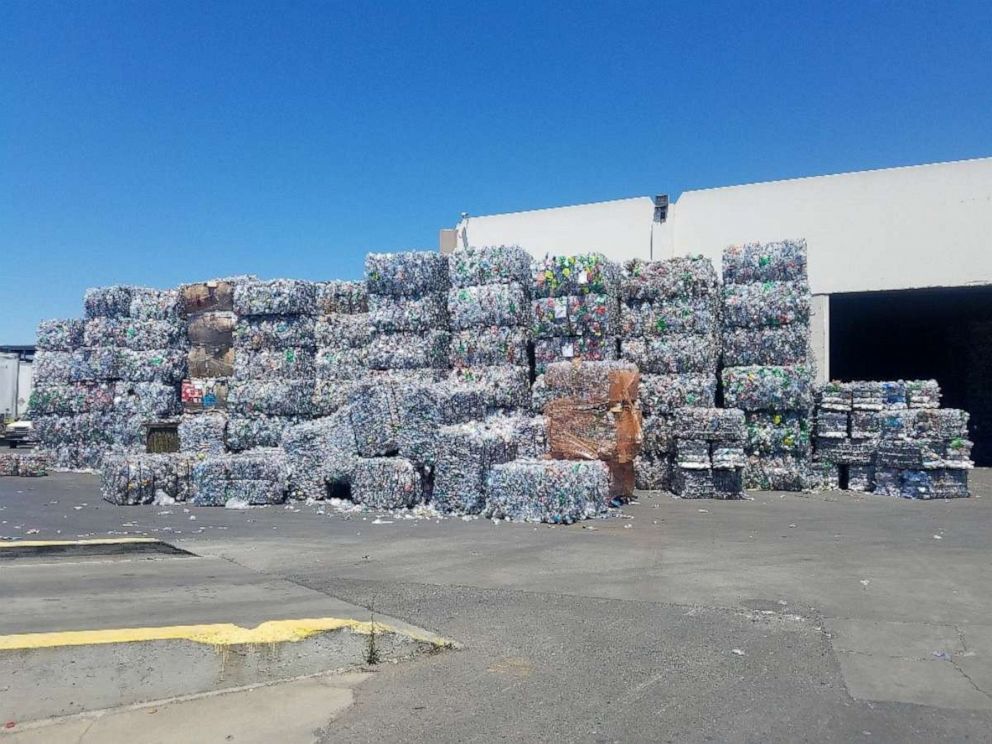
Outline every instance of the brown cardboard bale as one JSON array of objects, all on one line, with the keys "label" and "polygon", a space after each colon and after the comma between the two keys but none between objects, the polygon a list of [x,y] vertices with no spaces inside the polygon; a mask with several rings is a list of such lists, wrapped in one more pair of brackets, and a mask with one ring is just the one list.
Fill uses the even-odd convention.
[{"label": "brown cardboard bale", "polygon": [[194,378],[207,378],[230,377],[234,375],[235,351],[230,347],[200,346],[193,346],[188,353],[188,374]]},{"label": "brown cardboard bale", "polygon": [[193,314],[211,311],[233,311],[233,299],[234,287],[232,283],[225,281],[208,281],[194,284],[186,285],[180,288],[180,304],[184,315],[188,317]]},{"label": "brown cardboard bale", "polygon": [[229,347],[233,345],[233,331],[238,317],[231,312],[205,312],[190,316],[189,321],[187,335],[189,342],[194,345],[213,346],[219,347],[224,346]]},{"label": "brown cardboard bale", "polygon": [[610,471],[610,498],[628,498],[633,495],[633,491],[635,486],[635,471],[633,462],[627,462],[609,461],[607,464]]}]

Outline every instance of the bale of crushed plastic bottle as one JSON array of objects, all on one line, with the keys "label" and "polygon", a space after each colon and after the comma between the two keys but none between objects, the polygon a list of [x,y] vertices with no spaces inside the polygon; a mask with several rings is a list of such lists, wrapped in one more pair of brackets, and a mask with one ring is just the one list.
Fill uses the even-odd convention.
[{"label": "bale of crushed plastic bottle", "polygon": [[486,484],[486,516],[517,521],[568,524],[581,519],[596,517],[605,513],[610,496],[610,473],[606,463],[598,461],[533,460],[522,459],[492,466]]},{"label": "bale of crushed plastic bottle", "polygon": [[131,318],[145,320],[170,321],[174,323],[180,323],[182,319],[182,311],[180,295],[178,290],[172,289],[161,290],[135,287],[132,292],[129,314]]},{"label": "bale of crushed plastic bottle", "polygon": [[447,297],[447,314],[452,330],[461,330],[492,326],[513,327],[526,327],[530,322],[530,301],[524,285],[517,283],[455,287],[449,291]]},{"label": "bale of crushed plastic bottle", "polygon": [[73,375],[72,370],[82,356],[82,352],[44,350],[40,349],[35,353],[32,367],[33,377],[36,384],[43,383],[58,383],[65,384],[78,379],[80,375]]},{"label": "bale of crushed plastic bottle", "polygon": [[853,404],[853,395],[850,383],[831,381],[820,386],[816,392],[816,407],[826,410],[848,412],[852,410]]},{"label": "bale of crushed plastic bottle", "polygon": [[722,271],[724,284],[746,284],[764,282],[789,281],[804,281],[807,275],[807,252],[805,239],[771,242],[763,244],[755,243],[729,247],[723,251]]},{"label": "bale of crushed plastic bottle", "polygon": [[373,333],[418,332],[448,328],[448,310],[444,295],[436,294],[429,294],[417,297],[372,294],[369,298],[368,323]]},{"label": "bale of crushed plastic bottle", "polygon": [[76,319],[54,319],[40,322],[37,328],[36,337],[36,347],[38,351],[54,351],[69,352],[80,348],[83,344],[85,321]]},{"label": "bale of crushed plastic bottle", "polygon": [[367,254],[365,260],[365,272],[368,294],[416,297],[431,294],[446,293],[449,287],[447,256],[439,253],[425,252],[373,253]]},{"label": "bale of crushed plastic bottle", "polygon": [[233,303],[234,312],[241,316],[262,316],[305,315],[316,314],[317,310],[315,284],[309,281],[289,279],[276,279],[274,280],[243,282],[234,286]]},{"label": "bale of crushed plastic bottle", "polygon": [[910,408],[940,408],[941,392],[940,387],[936,380],[915,380],[905,382],[905,387],[907,403]]},{"label": "bale of crushed plastic bottle", "polygon": [[723,289],[722,312],[721,320],[725,328],[735,327],[744,328],[779,327],[792,324],[808,324],[810,309],[810,292],[805,282],[766,282],[751,284],[726,284]]},{"label": "bale of crushed plastic bottle", "polygon": [[228,419],[225,414],[217,412],[182,416],[178,428],[178,434],[181,452],[213,454],[223,454],[226,450],[226,440]]},{"label": "bale of crushed plastic bottle", "polygon": [[249,452],[209,456],[195,463],[191,472],[192,492],[192,502],[198,506],[223,506],[235,499],[250,505],[276,504],[285,501],[287,486],[287,472],[285,455],[280,449],[257,449]]},{"label": "bale of crushed plastic bottle", "polygon": [[236,380],[231,382],[228,393],[228,407],[236,414],[259,414],[275,416],[312,416],[314,411],[313,395],[314,387],[314,380],[284,380],[254,381]]},{"label": "bale of crushed plastic bottle", "polygon": [[619,306],[614,296],[595,294],[546,297],[533,300],[530,309],[532,335],[536,338],[551,338],[559,336],[587,336],[600,337],[615,336],[619,329]]},{"label": "bale of crushed plastic bottle", "polygon": [[813,368],[807,365],[786,366],[752,366],[723,368],[724,401],[726,406],[746,410],[805,410],[811,408],[813,401]]},{"label": "bale of crushed plastic bottle", "polygon": [[650,457],[661,458],[671,454],[674,450],[675,437],[672,417],[668,415],[652,415],[643,417],[642,430],[643,439],[640,452]]},{"label": "bale of crushed plastic bottle", "polygon": [[229,419],[227,431],[227,447],[234,452],[238,452],[250,450],[261,447],[279,447],[284,431],[300,422],[300,417],[296,416],[253,414],[248,415],[234,414]]},{"label": "bale of crushed plastic bottle", "polygon": [[743,447],[744,446],[730,445],[723,443],[713,444],[711,451],[711,463],[714,471],[737,470],[741,470],[746,466],[747,456]]},{"label": "bale of crushed plastic bottle", "polygon": [[294,499],[322,499],[327,497],[331,484],[350,483],[358,456],[349,410],[345,409],[323,418],[300,423],[289,427],[283,432],[281,446],[286,454],[289,494]]},{"label": "bale of crushed plastic bottle", "polygon": [[86,322],[84,333],[84,345],[91,347],[113,346],[135,350],[152,350],[187,346],[185,327],[176,320],[141,320],[130,318],[114,318],[98,317]]},{"label": "bale of crushed plastic bottle", "polygon": [[968,498],[970,494],[968,482],[968,471],[961,469],[939,469],[930,472],[932,490],[934,498]]},{"label": "bale of crushed plastic bottle", "polygon": [[744,469],[744,480],[745,488],[755,490],[790,491],[802,491],[810,488],[810,464],[807,457],[801,457],[791,454],[782,454],[756,455],[748,455],[747,465]]},{"label": "bale of crushed plastic bottle", "polygon": [[849,414],[837,411],[821,410],[817,412],[815,423],[815,432],[817,437],[824,438],[844,439],[848,437],[849,425]]},{"label": "bale of crushed plastic bottle", "polygon": [[636,300],[625,302],[620,308],[620,319],[621,335],[626,338],[642,336],[661,336],[671,333],[700,334],[711,335],[719,332],[718,309],[713,297],[692,297],[684,299],[662,300]]},{"label": "bale of crushed plastic bottle", "polygon": [[502,365],[497,366],[462,367],[454,370],[448,379],[447,386],[451,388],[453,394],[466,389],[472,390],[471,402],[475,404],[477,396],[486,411],[493,411],[497,409],[514,409],[529,407],[531,397],[529,370],[523,366]]},{"label": "bale of crushed plastic bottle", "polygon": [[367,349],[343,349],[335,347],[319,347],[316,352],[314,363],[314,376],[319,380],[333,380],[350,381],[363,379],[368,375],[367,358]]},{"label": "bale of crushed plastic bottle", "polygon": [[548,364],[544,374],[544,381],[550,392],[556,397],[569,397],[587,401],[601,399],[608,394],[612,384],[616,382],[618,373],[625,375],[623,379],[637,383],[633,376],[638,376],[638,368],[634,364],[623,361],[586,361],[582,362],[560,362]]},{"label": "bale of crushed plastic bottle", "polygon": [[713,498],[715,494],[713,471],[708,467],[686,467],[677,465],[674,469],[672,488],[673,493],[683,499],[694,499]]},{"label": "bale of crushed plastic bottle", "polygon": [[882,383],[873,381],[854,381],[849,384],[851,389],[852,401],[852,408],[856,411],[880,411],[885,408],[885,404],[883,392]]},{"label": "bale of crushed plastic bottle", "polygon": [[500,327],[490,326],[455,332],[451,334],[449,349],[449,363],[452,368],[483,366],[510,365],[528,367],[528,342],[530,338],[529,329],[517,327]]},{"label": "bale of crushed plastic bottle", "polygon": [[707,374],[684,374],[664,375],[641,373],[638,397],[644,413],[657,415],[670,413],[677,409],[688,406],[714,407],[717,383],[715,373]]},{"label": "bale of crushed plastic bottle", "polygon": [[375,458],[356,458],[351,485],[351,492],[354,502],[370,509],[390,509],[409,508],[422,501],[424,489],[422,475],[411,460],[401,457],[379,457]]},{"label": "bale of crushed plastic bottle", "polygon": [[313,317],[301,315],[288,315],[284,316],[241,318],[236,323],[233,334],[233,343],[237,350],[250,350],[296,348],[312,348],[316,346],[314,330],[315,322]]},{"label": "bale of crushed plastic bottle", "polygon": [[642,453],[634,461],[635,487],[640,490],[665,491],[671,489],[672,473],[672,467],[671,460],[665,456],[658,457]]},{"label": "bale of crushed plastic bottle", "polygon": [[722,333],[721,344],[722,359],[724,366],[780,365],[792,365],[806,362],[810,357],[808,324],[794,324],[778,328],[740,329],[727,329]]},{"label": "bale of crushed plastic bottle", "polygon": [[129,317],[134,287],[123,285],[115,285],[101,288],[91,288],[86,290],[84,296],[84,308],[86,319],[101,317]]},{"label": "bale of crushed plastic bottle", "polygon": [[13,450],[0,450],[0,477],[46,477],[53,464],[53,458],[45,452],[29,452]]},{"label": "bale of crushed plastic bottle", "polygon": [[[119,381],[114,384],[113,409],[148,419],[170,417],[180,414],[181,404],[178,390],[174,384],[155,382],[141,382]],[[102,404],[103,394],[97,394]]]},{"label": "bale of crushed plastic bottle", "polygon": [[368,312],[368,292],[364,281],[350,281],[332,280],[334,281],[318,282],[315,288],[315,293],[317,309],[321,315],[344,314],[363,314]]},{"label": "bale of crushed plastic bottle", "polygon": [[415,333],[398,333],[373,335],[368,352],[368,366],[373,369],[391,370],[433,368],[442,369],[447,367],[448,352],[450,340],[450,335],[447,331],[434,330]]},{"label": "bale of crushed plastic bottle", "polygon": [[285,349],[252,351],[246,350],[236,353],[234,369],[236,378],[243,380],[307,379],[315,377],[315,355],[313,349],[301,348],[283,348]]},{"label": "bale of crushed plastic bottle", "polygon": [[538,374],[543,374],[547,365],[556,362],[573,360],[590,361],[601,361],[614,360],[618,358],[616,339],[612,337],[578,336],[536,339],[534,343],[535,366]]},{"label": "bale of crushed plastic bottle", "polygon": [[[120,349],[114,355],[114,366],[103,372],[104,364],[103,358],[95,355],[98,350],[93,349],[90,356],[90,364],[98,374],[110,378],[116,376],[123,380],[135,382],[154,382],[166,384],[176,384],[187,376],[187,353],[181,349],[136,350]],[[101,360],[98,364],[93,364],[97,358]]]},{"label": "bale of crushed plastic bottle", "polygon": [[116,393],[115,383],[39,383],[34,386],[29,401],[29,410],[32,417],[48,415],[69,416],[92,412],[108,411],[114,408]]},{"label": "bale of crushed plastic bottle", "polygon": [[508,462],[516,458],[517,450],[511,430],[496,423],[472,422],[442,427],[438,435],[437,451],[432,502],[439,511],[467,514],[479,514],[485,507],[485,485],[491,468],[496,464]]},{"label": "bale of crushed plastic bottle", "polygon": [[601,254],[590,253],[570,256],[548,256],[532,261],[531,269],[532,279],[532,291],[534,297],[561,297],[571,295],[586,295],[593,294],[619,296],[619,267]]},{"label": "bale of crushed plastic bottle", "polygon": [[339,314],[321,316],[316,320],[314,330],[315,342],[318,347],[328,347],[340,349],[358,349],[368,345],[370,338],[369,313],[353,314]]},{"label": "bale of crushed plastic bottle", "polygon": [[742,410],[730,408],[698,407],[685,407],[675,411],[672,427],[677,436],[682,438],[724,443],[742,443],[746,435],[745,415]]},{"label": "bale of crushed plastic bottle", "polygon": [[713,490],[713,498],[727,500],[738,500],[745,499],[743,471],[743,467],[715,469],[712,472]]},{"label": "bale of crushed plastic bottle", "polygon": [[875,469],[873,464],[867,464],[863,465],[848,465],[848,481],[847,486],[848,490],[864,492],[869,492],[873,490],[874,486],[874,473]]},{"label": "bale of crushed plastic bottle", "polygon": [[621,285],[622,298],[625,303],[662,300],[700,298],[716,298],[719,292],[719,281],[712,262],[708,258],[699,255],[680,257],[659,261],[630,260],[624,264]]},{"label": "bale of crushed plastic bottle", "polygon": [[808,457],[811,448],[812,436],[810,418],[803,412],[792,411],[778,412],[757,411],[745,413],[746,427],[745,447],[750,454],[769,455],[788,453]]},{"label": "bale of crushed plastic bottle", "polygon": [[623,339],[621,356],[637,365],[639,369],[648,374],[693,374],[715,372],[719,355],[719,345],[716,336],[672,333],[660,337]]},{"label": "bale of crushed plastic bottle", "polygon": [[527,252],[518,246],[493,246],[480,248],[470,247],[458,250],[448,255],[449,270],[451,286],[456,287],[519,283],[524,284],[530,282],[531,258]]},{"label": "bale of crushed plastic bottle", "polygon": [[101,467],[102,493],[105,500],[116,505],[132,505],[158,503],[182,502],[188,500],[191,489],[191,476],[194,460],[187,455],[178,453],[160,454],[136,453],[109,453],[103,458]]},{"label": "bale of crushed plastic bottle", "polygon": [[705,439],[691,439],[680,436],[676,436],[674,460],[676,467],[683,469],[707,469],[711,468],[710,445]]}]

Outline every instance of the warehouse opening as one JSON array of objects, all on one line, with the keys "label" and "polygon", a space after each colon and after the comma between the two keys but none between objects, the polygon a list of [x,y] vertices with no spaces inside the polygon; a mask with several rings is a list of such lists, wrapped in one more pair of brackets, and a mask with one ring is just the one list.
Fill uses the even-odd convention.
[{"label": "warehouse opening", "polygon": [[942,387],[942,407],[962,408],[970,413],[970,437],[974,441],[973,460],[980,466],[992,466],[992,286],[983,286],[835,294],[830,296],[830,378],[838,380],[863,380],[936,379]]}]

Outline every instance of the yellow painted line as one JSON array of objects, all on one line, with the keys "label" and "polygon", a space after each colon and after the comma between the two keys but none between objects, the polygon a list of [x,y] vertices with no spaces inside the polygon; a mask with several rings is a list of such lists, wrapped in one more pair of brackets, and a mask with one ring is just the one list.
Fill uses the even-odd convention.
[{"label": "yellow painted line", "polygon": [[8,548],[39,547],[60,547],[83,546],[115,545],[124,544],[143,544],[154,543],[167,544],[155,538],[137,537],[131,538],[108,538],[68,540],[0,541],[0,549]]},{"label": "yellow painted line", "polygon": [[[352,619],[331,618],[266,621],[251,629],[228,623],[137,628],[109,629],[18,634],[0,636],[0,651],[51,648],[58,647],[177,640],[182,640],[217,646],[248,644],[266,644],[301,641],[319,633],[344,629],[363,634],[372,633],[372,623]],[[440,646],[449,643],[443,639],[414,633],[375,622],[375,633],[397,633],[416,640]]]}]

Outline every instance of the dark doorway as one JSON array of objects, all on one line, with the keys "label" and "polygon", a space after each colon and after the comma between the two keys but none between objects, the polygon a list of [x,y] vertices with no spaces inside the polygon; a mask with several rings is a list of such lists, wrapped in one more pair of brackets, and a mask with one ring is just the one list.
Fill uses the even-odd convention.
[{"label": "dark doorway", "polygon": [[936,379],[942,387],[942,407],[961,408],[971,413],[970,434],[975,444],[973,455],[977,465],[992,466],[992,286],[838,294],[830,295],[830,378],[837,380],[883,380]]}]

